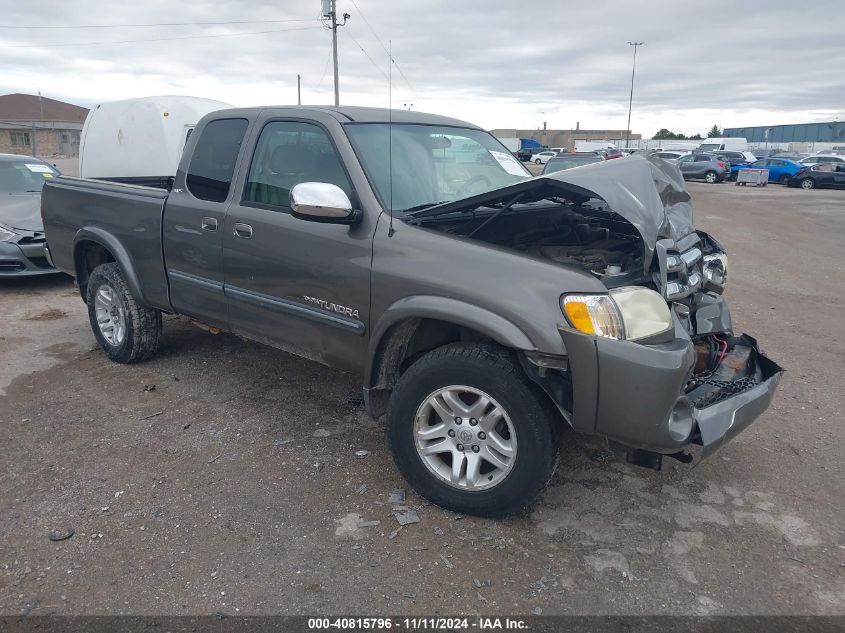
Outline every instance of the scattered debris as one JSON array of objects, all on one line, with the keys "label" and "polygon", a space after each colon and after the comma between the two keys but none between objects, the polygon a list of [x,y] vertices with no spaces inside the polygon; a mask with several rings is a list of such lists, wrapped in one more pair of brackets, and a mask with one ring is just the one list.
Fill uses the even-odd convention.
[{"label": "scattered debris", "polygon": [[363,398],[357,397],[351,397],[347,399],[347,404],[354,408],[359,408],[364,407],[364,402]]},{"label": "scattered debris", "polygon": [[371,453],[367,450],[359,450],[355,452],[356,457],[361,458],[365,458]]},{"label": "scattered debris", "polygon": [[410,509],[402,511],[394,511],[394,516],[402,527],[409,524],[418,523],[420,520],[418,514],[416,510]]},{"label": "scattered debris", "polygon": [[395,489],[390,492],[388,502],[393,505],[403,505],[405,502],[405,491],[401,489]]},{"label": "scattered debris", "polygon": [[536,581],[530,585],[531,589],[532,589],[536,591],[540,591],[544,590],[546,586],[544,581],[542,579],[537,581]]},{"label": "scattered debris", "polygon": [[292,442],[294,440],[290,439],[285,439],[287,440],[274,440],[273,445],[276,446],[282,446]]},{"label": "scattered debris", "polygon": [[398,528],[391,532],[388,536],[389,540],[392,540],[398,536],[399,532],[403,529],[404,525],[400,525]]},{"label": "scattered debris", "polygon": [[370,521],[359,521],[358,523],[358,527],[361,528],[372,527],[380,525],[380,520],[374,520]]},{"label": "scattered debris", "polygon": [[485,603],[487,602],[487,599],[484,595],[479,592],[477,592],[477,596],[478,600]]},{"label": "scattered debris", "polygon": [[449,561],[447,557],[443,554],[442,553],[439,555],[443,562],[444,562],[448,569],[452,569],[454,568],[454,564]]},{"label": "scattered debris", "polygon": [[183,425],[183,430],[187,430],[191,427],[191,423],[190,422]]},{"label": "scattered debris", "polygon": [[473,582],[476,588],[481,588],[490,587],[491,585],[491,580],[487,579],[482,580],[478,579],[474,579]]},{"label": "scattered debris", "polygon": [[57,542],[63,541],[69,539],[75,535],[75,529],[71,527],[67,527],[63,532],[57,530],[53,530],[49,532],[48,537],[50,541]]},{"label": "scattered debris", "polygon": [[442,528],[435,526],[433,529],[435,535],[439,536],[443,536],[444,535],[444,531]]},{"label": "scattered debris", "polygon": [[109,511],[111,507],[107,506],[103,506],[105,507],[101,507],[100,510],[101,513],[105,513]]},{"label": "scattered debris", "polygon": [[331,435],[330,431],[329,430],[320,428],[315,430],[312,435],[318,438],[327,437]]},{"label": "scattered debris", "polygon": [[531,609],[531,614],[537,616],[541,615],[543,611],[544,610],[540,607],[535,607]]},{"label": "scattered debris", "polygon": [[592,453],[591,459],[596,462],[602,463],[612,459],[614,456],[614,452],[607,450],[598,450]]},{"label": "scattered debris", "polygon": [[413,599],[415,599],[417,595],[416,592],[406,592],[402,595],[406,598]]},{"label": "scattered debris", "polygon": [[463,519],[464,517],[465,516],[461,514],[457,514],[452,517],[453,522],[454,521],[458,521]]},{"label": "scattered debris", "polygon": [[145,387],[143,388],[144,392],[151,392],[155,390],[157,385],[153,384],[148,384],[143,386]]},{"label": "scattered debris", "polygon": [[224,453],[221,453],[214,456],[207,461],[208,464],[212,464],[216,462],[223,454]]},{"label": "scattered debris", "polygon": [[410,548],[411,551],[419,552],[420,551],[425,551],[428,549],[427,546],[423,545],[415,545]]},{"label": "scattered debris", "polygon": [[356,494],[359,495],[363,495],[368,489],[368,484],[364,483],[356,489]]},{"label": "scattered debris", "polygon": [[[140,418],[140,420],[147,420],[158,416],[164,413],[164,412],[165,411],[161,410],[156,412]],[[190,422],[188,425],[183,428],[187,429],[190,425]]]},{"label": "scattered debris", "polygon": [[121,490],[116,492],[115,491],[114,498],[118,498],[122,495],[123,495],[125,491]]}]

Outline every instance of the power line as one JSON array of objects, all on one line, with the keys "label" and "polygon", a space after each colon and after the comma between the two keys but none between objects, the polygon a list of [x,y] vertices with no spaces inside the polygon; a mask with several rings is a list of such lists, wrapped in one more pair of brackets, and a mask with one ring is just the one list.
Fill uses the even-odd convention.
[{"label": "power line", "polygon": [[373,65],[382,75],[386,79],[390,81],[389,77],[373,59],[367,52],[363,47],[354,37],[351,33],[348,27],[345,32],[359,48],[362,52]]},{"label": "power line", "polygon": [[234,33],[204,35],[171,37],[167,38],[156,38],[125,40],[115,40],[96,42],[76,42],[12,45],[0,45],[0,48],[36,48],[57,47],[90,46],[166,41],[219,38],[224,37],[233,37],[264,34],[284,32],[320,29],[323,27],[304,27],[285,29],[279,29]]},{"label": "power line", "polygon": [[139,28],[169,26],[214,25],[264,24],[271,23],[305,22],[320,21],[318,18],[309,18],[307,19],[286,19],[264,20],[219,21],[178,22],[164,23],[128,24],[98,24],[76,25],[0,25],[0,29],[87,29],[110,28]]},{"label": "power line", "polygon": [[389,49],[385,46],[383,42],[358,6],[355,0],[350,0],[364,22],[383,49],[388,55],[388,57],[395,66],[402,77],[410,89],[419,101],[420,97],[407,78]]}]

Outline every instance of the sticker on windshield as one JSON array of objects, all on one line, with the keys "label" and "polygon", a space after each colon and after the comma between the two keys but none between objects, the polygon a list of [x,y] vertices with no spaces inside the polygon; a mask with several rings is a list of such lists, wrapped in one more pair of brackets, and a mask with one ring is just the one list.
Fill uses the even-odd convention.
[{"label": "sticker on windshield", "polygon": [[516,159],[510,154],[503,152],[492,150],[487,150],[506,172],[513,175],[522,176],[526,175],[525,170]]},{"label": "sticker on windshield", "polygon": [[35,173],[53,173],[49,166],[41,164],[25,164],[26,168]]},{"label": "sticker on windshield", "polygon": [[53,178],[53,173],[49,172],[45,172],[41,175],[45,178]]}]

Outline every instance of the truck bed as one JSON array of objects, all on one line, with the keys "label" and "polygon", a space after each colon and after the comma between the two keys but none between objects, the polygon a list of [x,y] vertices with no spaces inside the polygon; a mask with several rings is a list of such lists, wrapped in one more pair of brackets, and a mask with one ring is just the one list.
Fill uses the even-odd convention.
[{"label": "truck bed", "polygon": [[76,277],[75,258],[79,252],[79,247],[87,240],[105,243],[118,260],[125,258],[124,270],[136,271],[135,279],[126,281],[136,284],[141,297],[151,306],[169,310],[168,288],[162,253],[162,216],[168,192],[162,189],[96,180],[63,176],[45,183],[42,195],[42,211],[45,231],[52,259],[57,268]]}]

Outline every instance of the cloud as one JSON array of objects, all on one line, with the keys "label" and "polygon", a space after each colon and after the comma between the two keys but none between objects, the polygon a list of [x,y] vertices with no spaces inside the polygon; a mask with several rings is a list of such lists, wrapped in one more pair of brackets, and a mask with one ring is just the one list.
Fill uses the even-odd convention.
[{"label": "cloud", "polygon": [[[629,39],[646,42],[638,51],[632,129],[651,136],[660,126],[689,133],[704,131],[713,125],[740,126],[823,120],[845,115],[845,74],[838,71],[841,47],[838,1],[826,0],[802,4],[772,0],[764,6],[741,2],[714,12],[713,5],[644,0],[634,3],[611,0],[517,3],[507,0],[354,0],[338,0],[338,11],[352,14],[349,23],[338,31],[342,104],[387,106],[389,41],[401,72],[393,67],[393,105],[460,117],[486,127],[548,127],[621,128],[626,127],[632,55]],[[296,103],[296,74],[302,74],[303,103],[333,103],[330,33],[319,23],[319,0],[203,2],[184,3],[156,0],[136,4],[87,2],[61,3],[17,3],[3,10],[0,24],[9,25],[146,24],[152,22],[256,22],[241,24],[71,29],[0,29],[0,92],[31,92],[90,106],[100,101],[157,94],[192,94],[240,105]],[[103,43],[156,38],[157,42]]]}]

